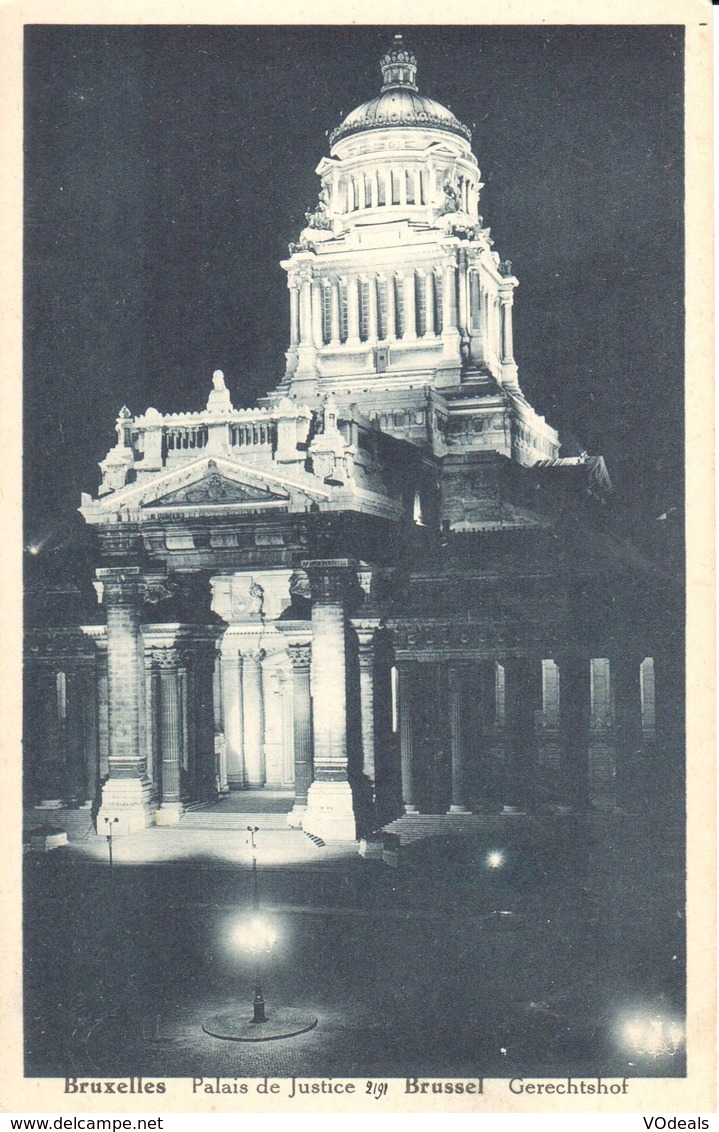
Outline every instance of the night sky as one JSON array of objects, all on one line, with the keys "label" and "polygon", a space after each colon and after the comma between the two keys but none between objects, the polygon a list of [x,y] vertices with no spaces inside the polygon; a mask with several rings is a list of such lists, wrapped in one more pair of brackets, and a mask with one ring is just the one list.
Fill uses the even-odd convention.
[{"label": "night sky", "polygon": [[124,402],[137,414],[152,405],[165,412],[203,408],[214,368],[223,368],[235,405],[247,405],[281,378],[288,337],[288,292],[280,263],[317,196],[316,164],[328,151],[327,134],[355,106],[380,92],[379,56],[394,31],[402,31],[418,57],[418,86],[470,125],[484,183],[480,207],[502,257],[511,259],[520,281],[515,308],[515,351],[525,394],[560,431],[566,455],[583,448],[604,454],[617,490],[615,508],[627,529],[682,502],[683,296],[683,44],[681,28],[607,27],[77,27],[56,25],[26,28],[25,464],[27,511],[26,542],[67,540],[82,491],[96,492],[99,461],[114,441],[114,418]]}]

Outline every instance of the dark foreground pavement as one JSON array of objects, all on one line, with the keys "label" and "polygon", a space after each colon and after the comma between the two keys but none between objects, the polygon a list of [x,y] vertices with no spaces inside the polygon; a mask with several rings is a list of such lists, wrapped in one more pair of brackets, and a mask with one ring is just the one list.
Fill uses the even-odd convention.
[{"label": "dark foreground pavement", "polygon": [[[438,838],[406,847],[400,869],[347,856],[283,869],[280,862],[261,869],[262,905],[279,937],[263,978],[268,1015],[274,1006],[306,1007],[320,1019],[316,1029],[293,1039],[252,1045],[221,1041],[202,1032],[203,1019],[226,1008],[252,999],[252,963],[231,938],[233,927],[252,902],[248,863],[223,867],[208,856],[174,856],[171,864],[108,866],[64,850],[25,857],[26,1073],[31,1076],[119,1077],[282,1076],[667,1076],[685,1073],[684,1057],[644,1055],[622,1041],[624,1025],[633,1017],[684,1017],[683,831],[680,822],[597,812],[585,817],[515,818],[468,838]],[[504,851],[500,868],[487,866],[491,848]]]}]

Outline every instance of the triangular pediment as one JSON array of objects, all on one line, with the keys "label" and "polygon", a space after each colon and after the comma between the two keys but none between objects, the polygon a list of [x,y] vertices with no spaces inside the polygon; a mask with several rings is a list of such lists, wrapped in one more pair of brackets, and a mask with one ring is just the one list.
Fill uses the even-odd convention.
[{"label": "triangular pediment", "polygon": [[294,476],[278,474],[275,469],[260,468],[218,456],[199,459],[159,473],[145,476],[95,501],[87,501],[81,510],[88,521],[97,522],[112,514],[140,519],[182,514],[198,517],[205,513],[252,513],[281,510],[304,511],[311,505],[329,499],[331,489],[303,471],[296,471]]},{"label": "triangular pediment", "polygon": [[217,471],[210,471],[207,475],[193,482],[145,503],[153,509],[175,507],[186,507],[252,504],[287,501],[288,495],[258,485],[238,482],[223,475]]}]

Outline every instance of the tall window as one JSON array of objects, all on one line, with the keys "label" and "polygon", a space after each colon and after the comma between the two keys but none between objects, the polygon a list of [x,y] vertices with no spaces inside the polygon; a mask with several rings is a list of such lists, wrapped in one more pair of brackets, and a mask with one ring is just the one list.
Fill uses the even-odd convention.
[{"label": "tall window", "polygon": [[391,190],[392,204],[399,204],[400,197],[399,194],[399,175],[395,170],[391,170],[390,174],[391,182]]},{"label": "tall window", "polygon": [[331,312],[332,284],[327,281],[323,281],[321,285],[322,289],[322,336],[324,345],[331,341]]},{"label": "tall window", "polygon": [[416,331],[419,336],[423,336],[426,332],[427,325],[426,294],[426,278],[423,272],[415,273],[415,300],[416,322]]},{"label": "tall window", "polygon": [[435,325],[435,330],[437,334],[441,334],[443,327],[443,278],[441,272],[436,272],[434,278],[434,303]]},{"label": "tall window", "polygon": [[340,338],[341,342],[346,342],[348,335],[348,312],[347,289],[346,283],[339,283],[339,305],[340,327]]},{"label": "tall window", "polygon": [[382,172],[376,172],[377,182],[378,194],[377,198],[379,207],[386,205],[386,191],[385,178]]},{"label": "tall window", "polygon": [[415,186],[413,173],[409,170],[405,170],[405,184],[406,200],[408,204],[415,204]]},{"label": "tall window", "polygon": [[419,177],[419,193],[420,195],[419,204],[426,204],[427,197],[426,190],[426,174],[424,170],[420,170]]},{"label": "tall window", "polygon": [[364,182],[364,202],[365,208],[371,207],[371,179],[369,174],[365,174],[363,178]]},{"label": "tall window", "polygon": [[388,335],[388,328],[387,289],[388,285],[386,280],[379,280],[377,286],[377,303],[378,325],[378,338],[382,340],[386,339]]},{"label": "tall window", "polygon": [[360,279],[358,289],[359,305],[360,339],[366,341],[369,337],[369,293],[370,283]]}]

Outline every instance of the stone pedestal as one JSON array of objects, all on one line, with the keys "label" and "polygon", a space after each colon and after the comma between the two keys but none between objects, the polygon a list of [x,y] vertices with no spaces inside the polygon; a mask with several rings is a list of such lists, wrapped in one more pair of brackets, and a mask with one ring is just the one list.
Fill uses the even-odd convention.
[{"label": "stone pedestal", "polygon": [[307,799],[307,808],[302,819],[302,827],[305,832],[320,838],[324,841],[356,841],[356,821],[354,811],[352,792],[348,781],[322,781],[316,779],[309,788]]},{"label": "stone pedestal", "polygon": [[310,582],[312,597],[312,677],[315,780],[308,791],[307,808],[303,820],[304,831],[326,840],[354,841],[356,837],[356,824],[352,793],[348,778],[345,613],[346,599],[350,584],[355,576],[355,563],[347,559],[322,559],[302,563]]},{"label": "stone pedestal", "polygon": [[144,647],[140,631],[141,606],[143,593],[142,579],[139,567],[99,569],[97,575],[102,584],[107,617],[108,706],[109,716],[109,777],[103,788],[102,801],[97,820],[97,833],[103,836],[110,827],[114,836],[128,835],[153,824],[155,809],[152,786],[147,776],[140,721],[145,714],[145,680]]}]

